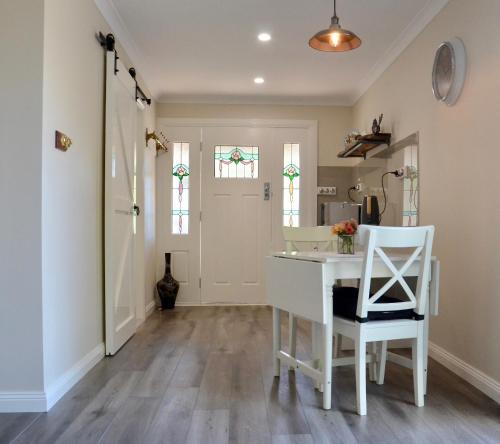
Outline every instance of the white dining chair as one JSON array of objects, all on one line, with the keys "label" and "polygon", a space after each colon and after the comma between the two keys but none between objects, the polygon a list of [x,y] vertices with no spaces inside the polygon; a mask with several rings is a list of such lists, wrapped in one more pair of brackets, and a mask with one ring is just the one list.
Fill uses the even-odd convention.
[{"label": "white dining chair", "polygon": [[[283,227],[283,235],[285,242],[287,253],[316,250],[317,251],[334,251],[334,240],[337,238],[332,234],[330,226],[317,226],[313,227]],[[291,312],[289,315],[289,352],[291,356],[296,357],[296,337],[297,325],[296,318]],[[333,356],[336,357],[339,352],[341,344],[341,335],[335,335],[334,348]],[[312,342],[317,345],[317,340]]]},{"label": "white dining chair", "polygon": [[[367,343],[377,342],[376,378],[378,383],[383,383],[388,340],[405,339],[412,339],[412,356],[415,406],[424,406],[424,359],[424,317],[426,309],[428,286],[430,278],[431,255],[434,232],[434,226],[412,227],[380,227],[361,225],[358,230],[360,242],[365,248],[360,287],[334,287],[333,296],[333,332],[353,339],[355,347],[355,362],[357,411],[359,415],[366,415],[366,353]],[[385,266],[392,272],[393,277],[375,293],[370,292],[372,278],[377,276],[376,267]],[[384,249],[391,249],[391,255],[395,254],[393,250],[412,250],[407,261],[400,269],[396,268]],[[405,280],[405,274],[410,268],[418,266],[417,284],[415,294]],[[386,292],[398,282],[401,287],[401,299],[387,296]],[[377,255],[382,261],[373,261]]]}]

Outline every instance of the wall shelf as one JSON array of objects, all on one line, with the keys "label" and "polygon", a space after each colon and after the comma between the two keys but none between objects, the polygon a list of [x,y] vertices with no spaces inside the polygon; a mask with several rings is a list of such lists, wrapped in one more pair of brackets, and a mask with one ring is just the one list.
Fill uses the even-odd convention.
[{"label": "wall shelf", "polygon": [[367,153],[374,149],[383,145],[389,146],[391,138],[391,133],[380,133],[378,134],[370,134],[363,136],[361,136],[356,140],[350,144],[342,151],[338,153],[337,157],[342,158],[359,157],[367,159]]}]

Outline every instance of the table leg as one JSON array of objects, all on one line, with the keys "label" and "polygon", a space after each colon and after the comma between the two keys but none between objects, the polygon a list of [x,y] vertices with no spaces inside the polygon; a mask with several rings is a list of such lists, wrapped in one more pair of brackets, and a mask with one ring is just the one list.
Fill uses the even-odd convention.
[{"label": "table leg", "polygon": [[[297,318],[292,314],[294,313],[289,313],[289,353],[292,357],[296,358],[296,351],[297,331]],[[291,366],[290,365],[289,370],[294,371],[295,367]]]},{"label": "table leg", "polygon": [[[321,324],[316,322],[312,322],[311,328],[312,346],[312,359],[314,363],[314,368],[321,370],[322,367],[321,362],[322,356],[321,358],[322,348],[322,335]],[[316,389],[322,392],[322,382],[315,381],[314,385]]]},{"label": "table leg", "polygon": [[280,360],[278,357],[278,353],[281,349],[281,334],[280,313],[280,309],[273,306],[273,354],[274,372],[274,376],[280,377]]},{"label": "table leg", "polygon": [[327,410],[331,409],[332,377],[332,363],[333,341],[333,329],[332,320],[331,318],[327,320],[327,324],[322,326],[323,336],[323,361],[322,359],[323,367],[322,371],[323,373],[323,409]]}]

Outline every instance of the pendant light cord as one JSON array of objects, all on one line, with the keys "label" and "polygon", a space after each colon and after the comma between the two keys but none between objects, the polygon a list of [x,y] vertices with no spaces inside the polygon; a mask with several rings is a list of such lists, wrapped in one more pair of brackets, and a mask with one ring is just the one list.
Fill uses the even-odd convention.
[{"label": "pendant light cord", "polygon": [[336,0],[334,0],[334,17],[337,17],[336,12]]}]

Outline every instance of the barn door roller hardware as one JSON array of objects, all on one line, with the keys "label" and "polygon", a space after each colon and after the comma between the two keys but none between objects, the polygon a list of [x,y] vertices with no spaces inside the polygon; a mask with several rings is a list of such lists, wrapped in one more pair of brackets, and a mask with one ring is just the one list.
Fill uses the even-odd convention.
[{"label": "barn door roller hardware", "polygon": [[[105,36],[102,32],[96,33],[96,38],[101,46],[107,51],[113,51],[115,55],[115,74],[118,72],[117,63],[116,63],[119,58],[118,54],[115,47],[115,39],[114,35],[110,33]],[[136,91],[135,95],[136,97],[136,101],[146,103],[147,105],[151,105],[151,98],[148,98],[138,84],[136,77],[136,70],[132,66],[129,70],[129,73],[134,80],[136,85]]]}]

